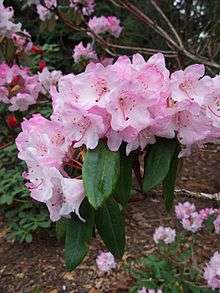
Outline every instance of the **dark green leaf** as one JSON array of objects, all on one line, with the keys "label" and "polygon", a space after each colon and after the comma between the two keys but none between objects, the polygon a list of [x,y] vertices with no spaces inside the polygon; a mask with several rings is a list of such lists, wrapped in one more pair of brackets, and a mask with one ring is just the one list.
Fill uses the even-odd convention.
[{"label": "dark green leaf", "polygon": [[119,206],[115,201],[114,199],[109,199],[101,208],[96,211],[96,225],[99,233],[103,241],[111,253],[117,257],[121,257],[122,256],[124,252],[125,242],[125,226],[123,217],[120,210]]},{"label": "dark green leaf", "polygon": [[178,164],[179,160],[178,158],[179,150],[179,146],[177,142],[176,144],[175,151],[172,159],[169,171],[163,182],[163,194],[165,202],[165,206],[168,211],[172,208],[173,204],[174,196],[175,185],[177,173]]},{"label": "dark green leaf", "polygon": [[67,219],[63,218],[56,222],[56,236],[58,241],[61,241],[65,239],[66,233],[66,226],[67,222],[66,224]]},{"label": "dark green leaf", "polygon": [[91,238],[94,225],[94,212],[93,208],[89,205],[86,199],[81,206],[80,211],[80,215],[86,220],[83,222],[76,216],[70,219],[66,219],[66,228],[65,251],[65,261],[67,269],[71,271],[77,267],[83,260],[86,254],[88,249],[87,244]]},{"label": "dark green leaf", "polygon": [[132,180],[132,160],[130,156],[126,156],[126,155],[124,152],[120,154],[120,174],[119,179],[117,183],[116,189],[114,195],[115,193],[115,199],[124,206],[126,205],[129,200],[131,194]]},{"label": "dark green leaf", "polygon": [[160,140],[150,147],[149,151],[146,155],[145,158],[144,167],[143,190],[144,192],[148,192],[149,190],[163,182],[164,178],[167,176],[172,160],[173,155],[175,151],[176,145],[176,140],[166,139],[160,139]]},{"label": "dark green leaf", "polygon": [[108,199],[112,194],[116,186],[119,177],[120,167],[120,157],[119,152],[114,152],[110,151],[101,141],[95,150],[88,150],[85,156],[82,173],[85,191],[89,201],[94,208],[96,209],[102,205],[104,201]]}]

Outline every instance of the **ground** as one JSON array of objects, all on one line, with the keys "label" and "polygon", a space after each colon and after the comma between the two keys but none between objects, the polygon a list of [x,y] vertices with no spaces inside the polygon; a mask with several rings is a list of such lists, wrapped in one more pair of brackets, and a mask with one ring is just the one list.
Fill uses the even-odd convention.
[{"label": "ground", "polygon": [[[127,292],[133,281],[126,271],[130,263],[139,257],[148,254],[154,250],[154,244],[152,240],[152,235],[155,228],[161,224],[173,226],[174,222],[173,213],[167,214],[164,209],[159,190],[145,198],[141,195],[135,195],[132,201],[128,205],[126,210],[127,238],[126,252],[122,260],[118,264],[118,268],[113,272],[108,275],[100,275],[97,270],[95,263],[95,259],[98,252],[104,248],[98,238],[92,240],[89,254],[83,263],[74,272],[70,273],[65,271],[63,259],[63,244],[57,242],[53,234],[43,233],[35,236],[34,241],[30,244],[7,243],[5,237],[5,224],[0,220],[0,293],[33,292],[33,293],[48,292],[52,293],[65,292]],[[220,191],[220,145],[211,145],[199,154],[194,155],[189,159],[185,160],[178,181],[178,188],[182,188],[194,191],[198,191],[212,193]],[[220,247],[217,238],[209,237],[205,239],[201,237],[200,250],[201,258],[211,254]],[[186,199],[195,202],[198,207],[205,207],[220,206],[220,203],[208,200],[199,200],[188,198]],[[184,194],[179,194],[175,201],[185,201]]]}]

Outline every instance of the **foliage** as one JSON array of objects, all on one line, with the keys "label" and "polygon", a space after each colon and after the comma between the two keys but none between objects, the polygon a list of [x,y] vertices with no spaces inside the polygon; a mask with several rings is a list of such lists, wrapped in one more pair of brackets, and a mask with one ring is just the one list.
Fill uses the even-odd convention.
[{"label": "foliage", "polygon": [[[135,285],[130,290],[130,292],[137,292],[142,288],[162,289],[166,293],[176,293],[180,292],[187,293],[209,293],[217,291],[207,288],[203,283],[203,266],[201,263],[199,252],[197,251],[199,243],[196,234],[190,234],[183,231],[176,237],[175,242],[166,245],[161,239],[154,253],[140,259],[137,264],[138,264],[139,269],[135,270],[131,268],[129,270],[135,280]],[[206,222],[206,227],[203,232],[207,233],[208,226]]]},{"label": "foliage", "polygon": [[47,212],[41,205],[37,205],[34,201],[30,200],[29,190],[24,186],[24,181],[21,175],[25,169],[23,163],[17,159],[17,153],[16,146],[13,144],[1,150],[0,151],[0,175],[1,179],[0,184],[0,209],[3,213],[7,223],[8,227],[8,240],[16,240],[20,242],[26,241],[27,242],[31,242],[33,237],[33,233],[42,229],[50,227],[50,223]]}]

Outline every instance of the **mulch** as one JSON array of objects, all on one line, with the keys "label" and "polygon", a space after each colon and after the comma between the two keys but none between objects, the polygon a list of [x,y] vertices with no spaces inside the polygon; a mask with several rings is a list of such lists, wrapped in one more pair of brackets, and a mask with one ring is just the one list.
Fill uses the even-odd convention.
[{"label": "mulch", "polygon": [[[89,253],[82,264],[73,272],[66,272],[63,257],[63,244],[57,242],[53,232],[46,232],[37,234],[31,244],[25,244],[11,243],[7,242],[5,237],[6,229],[3,221],[0,217],[0,293],[32,292],[37,293],[46,292],[50,293],[67,292],[91,293],[102,292],[127,292],[133,281],[127,272],[130,266],[134,267],[134,263],[139,257],[151,253],[155,248],[152,238],[153,230],[160,225],[166,225],[175,226],[174,214],[166,212],[159,192],[154,192],[145,198],[141,195],[135,195],[133,200],[128,205],[125,212],[127,241],[126,250],[122,260],[118,262],[117,269],[106,275],[101,275],[98,271],[95,262],[96,256],[100,250],[106,250],[98,237],[92,240],[90,246]],[[212,193],[220,191],[220,145],[210,145],[198,154],[194,154],[190,159],[186,159],[184,163],[177,183],[178,187],[194,191],[198,191]],[[198,253],[205,259],[220,247],[217,237],[204,237],[200,236],[201,241]],[[189,200],[195,202],[196,206],[201,207],[205,207],[220,206],[220,204],[212,201],[187,198],[183,195],[177,197],[176,201],[180,201]]]}]

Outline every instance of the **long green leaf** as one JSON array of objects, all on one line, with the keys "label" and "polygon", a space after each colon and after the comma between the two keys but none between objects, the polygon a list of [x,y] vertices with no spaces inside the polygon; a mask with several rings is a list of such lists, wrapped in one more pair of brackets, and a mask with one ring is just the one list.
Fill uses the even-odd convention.
[{"label": "long green leaf", "polygon": [[87,197],[91,205],[96,209],[102,205],[112,194],[116,186],[119,177],[120,171],[120,157],[119,152],[114,152],[110,151],[104,143],[100,142],[96,149],[92,150],[88,150],[85,156],[82,173],[85,191]]},{"label": "long green leaf", "polygon": [[88,248],[87,245],[88,242],[91,238],[94,225],[94,212],[93,208],[89,205],[87,200],[84,201],[80,210],[80,215],[84,218],[86,222],[82,222],[76,215],[71,219],[66,219],[66,228],[65,251],[65,261],[67,269],[70,271],[76,268],[83,260],[87,253]]},{"label": "long green leaf", "polygon": [[119,206],[115,201],[114,199],[109,199],[105,204],[105,205],[96,211],[96,225],[99,233],[103,241],[110,252],[117,257],[122,257],[123,253],[124,253],[125,241],[125,226],[123,217],[120,210]]},{"label": "long green leaf", "polygon": [[132,185],[132,164],[133,162],[131,156],[125,156],[127,155],[123,152],[121,152],[120,157],[120,174],[114,194],[115,199],[124,206],[126,205],[130,198]]},{"label": "long green leaf", "polygon": [[67,219],[64,218],[60,219],[60,220],[56,222],[56,236],[58,241],[61,241],[65,239],[66,233],[66,223]]},{"label": "long green leaf", "polygon": [[168,211],[172,208],[174,199],[174,195],[175,185],[177,174],[177,170],[179,161],[178,157],[179,151],[179,146],[176,142],[176,146],[175,150],[171,163],[169,171],[163,182],[163,194],[165,202],[165,206]]},{"label": "long green leaf", "polygon": [[147,192],[154,187],[162,183],[164,179],[167,175],[169,171],[173,156],[175,151],[176,145],[176,140],[166,139],[160,139],[160,140],[150,147],[149,152],[146,154],[144,164],[144,169],[143,188],[143,192]]}]

